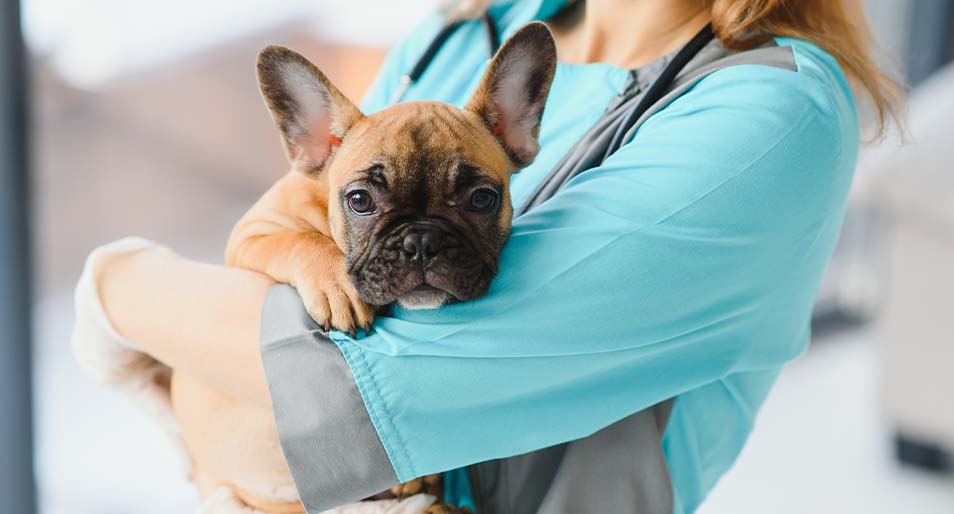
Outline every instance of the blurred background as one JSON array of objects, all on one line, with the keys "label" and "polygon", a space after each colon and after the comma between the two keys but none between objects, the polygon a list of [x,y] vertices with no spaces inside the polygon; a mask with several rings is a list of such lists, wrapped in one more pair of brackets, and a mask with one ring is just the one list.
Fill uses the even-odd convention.
[{"label": "blurred background", "polygon": [[[265,3],[248,0],[166,0],[162,2],[27,0],[3,2],[0,24],[0,322],[9,330],[0,367],[0,499],[3,512],[27,514],[35,509],[46,514],[192,513],[198,501],[155,427],[117,394],[91,384],[72,361],[67,341],[72,322],[72,290],[87,252],[98,245],[132,233],[156,239],[191,257],[219,262],[230,226],[286,168],[277,135],[259,97],[253,71],[255,53],[267,43],[286,43],[311,57],[351,98],[361,98],[387,51],[435,6],[437,0],[289,0]],[[954,513],[954,268],[954,41],[954,3],[947,0],[869,0],[866,7],[888,59],[897,63],[910,82],[910,133],[905,147],[893,139],[864,148],[841,241],[819,296],[812,349],[782,374],[739,461],[701,509],[702,514],[788,513]],[[28,471],[35,462],[35,482]]]}]

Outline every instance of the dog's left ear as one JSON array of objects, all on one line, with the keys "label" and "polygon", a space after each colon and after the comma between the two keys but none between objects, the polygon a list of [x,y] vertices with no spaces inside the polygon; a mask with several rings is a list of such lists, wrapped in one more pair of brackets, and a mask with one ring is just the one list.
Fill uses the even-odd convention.
[{"label": "dog's left ear", "polygon": [[281,131],[287,155],[295,170],[308,174],[320,172],[335,147],[340,145],[347,131],[363,116],[357,107],[340,92],[314,64],[301,55],[287,48],[273,45],[262,50],[258,57],[257,74],[262,94],[275,122]]},{"label": "dog's left ear", "polygon": [[555,43],[547,26],[539,22],[533,22],[520,29],[504,43],[489,65],[480,83],[465,109],[479,115],[504,148],[516,169],[524,168],[533,161],[539,150],[538,135],[544,108],[556,67],[557,60]]}]

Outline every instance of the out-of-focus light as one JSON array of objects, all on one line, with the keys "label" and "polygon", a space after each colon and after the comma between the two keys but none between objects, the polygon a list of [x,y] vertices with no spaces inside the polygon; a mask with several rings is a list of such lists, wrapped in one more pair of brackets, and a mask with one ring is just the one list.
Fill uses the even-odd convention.
[{"label": "out-of-focus light", "polygon": [[312,27],[323,40],[382,47],[392,45],[411,30],[437,4],[436,0],[406,0],[399,2],[384,0],[285,0],[267,3],[259,0],[165,0],[161,1],[89,0],[78,2],[67,0],[23,0],[23,24],[28,46],[36,54],[46,55],[55,70],[74,86],[93,89],[104,82],[186,56],[212,46],[295,22]]}]

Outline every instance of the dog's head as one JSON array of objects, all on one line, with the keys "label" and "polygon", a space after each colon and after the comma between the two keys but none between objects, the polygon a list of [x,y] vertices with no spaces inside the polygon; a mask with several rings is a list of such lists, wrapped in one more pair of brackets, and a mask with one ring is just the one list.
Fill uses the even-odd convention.
[{"label": "dog's head", "polygon": [[537,155],[539,126],[555,68],[557,51],[547,27],[535,22],[515,33],[496,54],[467,106],[461,109],[449,104],[424,101],[401,103],[365,117],[309,60],[286,48],[271,46],[261,52],[257,67],[262,93],[283,136],[286,152],[296,171],[328,180],[328,217],[333,237],[346,256],[348,272],[363,300],[376,306],[396,302],[406,308],[427,308],[474,298],[484,293],[496,272],[498,256],[510,230],[512,210],[508,186],[510,174],[530,164]]}]

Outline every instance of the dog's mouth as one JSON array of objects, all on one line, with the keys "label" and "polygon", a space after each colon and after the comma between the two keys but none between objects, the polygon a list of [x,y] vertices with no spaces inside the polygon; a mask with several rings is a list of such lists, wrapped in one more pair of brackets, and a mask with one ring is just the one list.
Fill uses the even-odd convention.
[{"label": "dog's mouth", "polygon": [[401,307],[407,309],[422,309],[437,308],[457,299],[448,292],[431,286],[426,284],[423,284],[411,290],[396,298],[396,303]]},{"label": "dog's mouth", "polygon": [[496,271],[496,254],[490,255],[479,250],[476,243],[469,240],[458,231],[443,223],[418,222],[404,224],[389,231],[371,245],[361,261],[350,267],[351,278],[363,300],[374,305],[384,305],[396,302],[401,308],[414,309],[436,308],[449,303],[473,299],[485,293]]}]

